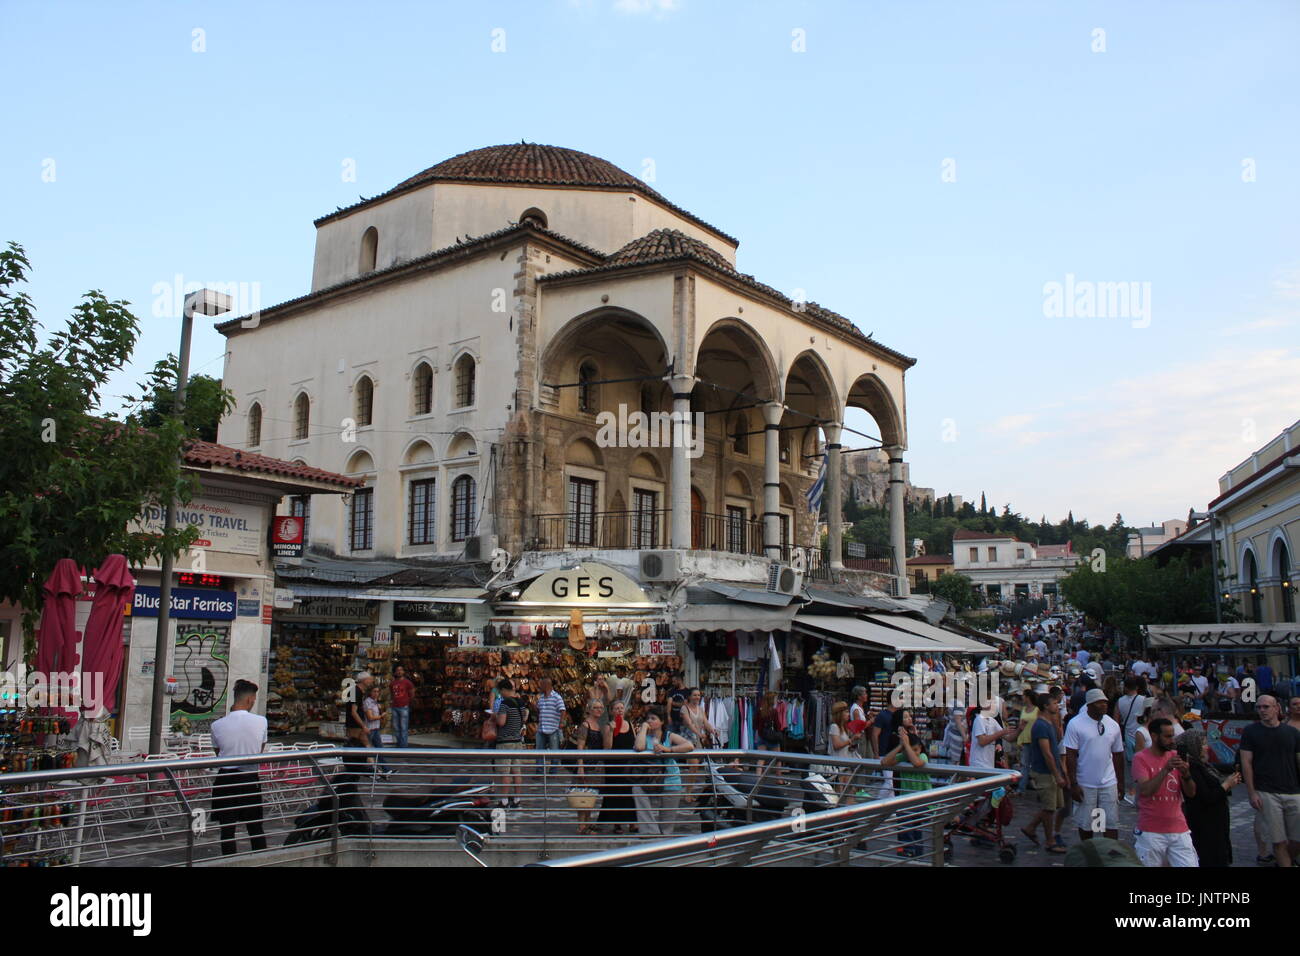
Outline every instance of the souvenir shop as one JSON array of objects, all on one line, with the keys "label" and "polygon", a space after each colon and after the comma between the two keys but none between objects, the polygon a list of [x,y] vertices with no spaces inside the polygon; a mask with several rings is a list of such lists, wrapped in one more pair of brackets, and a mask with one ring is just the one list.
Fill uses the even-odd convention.
[{"label": "souvenir shop", "polygon": [[397,665],[401,665],[415,688],[410,710],[410,729],[412,733],[426,733],[451,729],[444,726],[445,699],[448,693],[445,681],[449,655],[461,646],[476,647],[480,645],[487,623],[487,608],[482,598],[453,595],[442,595],[432,600],[396,600],[391,603],[391,658],[382,662],[378,672],[372,669],[385,688]]},{"label": "souvenir shop", "polygon": [[638,720],[647,706],[666,703],[670,688],[681,685],[683,661],[665,618],[665,606],[652,600],[637,582],[618,570],[602,564],[584,563],[572,568],[554,570],[499,592],[477,646],[468,642],[447,650],[442,728],[466,740],[481,739],[483,719],[491,707],[497,678],[507,675],[530,705],[531,717],[524,731],[527,741],[536,737],[535,704],[540,679],[548,676],[566,704],[572,724],[581,723],[589,689],[603,676],[614,698],[626,701],[631,719]]},{"label": "souvenir shop", "polygon": [[379,601],[338,597],[300,597],[292,608],[278,609],[273,612],[270,660],[270,687],[266,702],[270,734],[318,733],[327,737],[343,738],[339,697],[345,679],[361,670],[384,671],[390,663],[391,644],[386,633],[377,635],[380,605]]}]

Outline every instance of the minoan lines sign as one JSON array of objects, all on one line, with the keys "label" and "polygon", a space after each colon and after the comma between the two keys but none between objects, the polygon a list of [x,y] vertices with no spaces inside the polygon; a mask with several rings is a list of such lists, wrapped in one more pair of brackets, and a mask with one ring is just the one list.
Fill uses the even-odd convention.
[{"label": "minoan lines sign", "polygon": [[[196,526],[200,533],[194,547],[239,554],[260,555],[264,547],[263,508],[252,505],[199,498],[188,504],[177,506],[176,521],[178,527]],[[164,522],[163,510],[158,507],[145,508],[140,525],[142,530],[161,532]]]}]

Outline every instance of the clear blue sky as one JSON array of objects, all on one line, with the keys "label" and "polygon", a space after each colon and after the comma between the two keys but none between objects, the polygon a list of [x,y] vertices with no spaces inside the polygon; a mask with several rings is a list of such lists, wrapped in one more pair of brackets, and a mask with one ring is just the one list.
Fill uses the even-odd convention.
[{"label": "clear blue sky", "polygon": [[[0,239],[24,243],[36,269],[30,290],[47,325],[58,324],[87,287],[134,302],[145,326],[136,371],[177,347],[176,322],[152,316],[154,285],[180,274],[188,281],[259,283],[264,306],[308,291],[315,218],[467,149],[524,139],[586,150],[639,175],[652,158],[657,190],[741,240],[739,267],[788,292],[798,288],[920,362],[908,376],[909,458],[914,483],[1014,507],[1029,517],[1162,520],[1215,497],[1217,477],[1300,416],[1300,5],[1294,2],[994,3],[975,2],[791,3],[625,0],[450,3],[10,3],[0,22],[0,58],[11,89],[0,156]],[[1150,321],[1044,315],[1044,283],[1075,281],[1150,283]],[[194,370],[219,373],[224,339],[206,327],[194,339]],[[941,181],[943,160],[955,160],[956,182]],[[356,160],[357,182],[342,181],[345,159]],[[794,52],[794,30],[804,30],[807,52]],[[496,29],[504,30],[505,52],[491,50]],[[1253,161],[1255,182],[1243,182],[1243,160]],[[207,50],[193,52],[197,27]]]}]

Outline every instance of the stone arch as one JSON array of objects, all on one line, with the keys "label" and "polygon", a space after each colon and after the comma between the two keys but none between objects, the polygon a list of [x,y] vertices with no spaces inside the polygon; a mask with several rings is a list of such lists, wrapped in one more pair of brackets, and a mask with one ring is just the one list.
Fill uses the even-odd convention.
[{"label": "stone arch", "polygon": [[378,232],[375,226],[370,226],[364,232],[361,237],[359,253],[359,273],[363,275],[376,269],[378,241]]},{"label": "stone arch", "polygon": [[543,228],[549,228],[548,218],[542,210],[536,207],[529,207],[520,214],[519,221],[521,223],[530,219],[534,221]]},{"label": "stone arch", "polygon": [[[727,379],[716,383],[738,391],[751,391],[755,399],[748,399],[726,392],[720,393],[734,404],[747,403],[754,400],[778,400],[781,395],[781,384],[778,376],[777,365],[763,337],[750,325],[739,318],[725,317],[714,322],[699,339],[694,358],[695,375],[701,379]],[[736,368],[737,363],[745,365],[747,375]],[[746,383],[737,387],[737,381]]]},{"label": "stone arch", "polygon": [[749,478],[743,471],[735,470],[728,477],[725,489],[725,493],[730,496],[749,499],[753,499],[753,485]]},{"label": "stone arch", "polygon": [[834,378],[821,355],[814,350],[808,349],[796,355],[785,371],[783,397],[785,404],[804,413],[797,418],[810,425],[813,419],[806,416],[811,415],[821,420],[840,421],[840,410],[843,406]]},{"label": "stone arch", "polygon": [[565,454],[565,464],[570,465],[600,469],[604,468],[604,462],[602,453],[595,443],[588,439],[579,437],[575,439],[567,446]]},{"label": "stone arch", "polygon": [[461,431],[453,435],[447,447],[446,459],[459,459],[478,455],[477,443],[472,434],[467,431]]},{"label": "stone arch", "polygon": [[424,438],[416,438],[409,443],[402,455],[403,465],[430,464],[436,463],[437,455],[431,442]]},{"label": "stone arch", "polygon": [[671,353],[659,329],[646,317],[630,310],[607,306],[603,306],[569,319],[549,340],[542,349],[539,364],[539,384],[558,384],[564,381],[561,377],[565,369],[578,353],[589,354],[593,336],[611,335],[623,340],[630,349],[631,364],[642,366],[648,375],[666,375]]},{"label": "stone arch", "polygon": [[353,451],[348,455],[344,469],[344,474],[351,475],[369,474],[377,471],[373,457],[367,449],[360,448]]},{"label": "stone arch", "polygon": [[629,473],[633,477],[647,478],[662,481],[664,477],[662,466],[654,456],[643,452],[633,460]]},{"label": "stone arch", "polygon": [[853,383],[845,400],[845,407],[858,407],[871,415],[880,431],[879,438],[885,447],[906,447],[906,433],[902,413],[889,389],[879,377],[871,372],[858,377]]}]

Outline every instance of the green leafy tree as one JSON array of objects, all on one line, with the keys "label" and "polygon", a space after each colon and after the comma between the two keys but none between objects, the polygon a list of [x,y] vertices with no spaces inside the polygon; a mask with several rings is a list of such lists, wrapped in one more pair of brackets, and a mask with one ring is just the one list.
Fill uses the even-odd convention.
[{"label": "green leafy tree", "polygon": [[1215,613],[1210,568],[1192,568],[1185,558],[1172,559],[1163,568],[1151,559],[1137,560],[1121,557],[1107,560],[1104,570],[1093,571],[1090,562],[1084,562],[1061,582],[1062,595],[1069,603],[1097,621],[1108,624],[1135,640],[1143,626],[1156,623],[1189,624],[1214,622]]},{"label": "green leafy tree", "polygon": [[931,593],[948,601],[953,605],[955,611],[960,612],[976,607],[979,603],[978,593],[971,579],[964,575],[952,572],[948,572],[940,575],[931,586]]},{"label": "green leafy tree", "polygon": [[[189,379],[186,388],[185,406],[183,415],[187,436],[210,442],[216,442],[219,421],[234,405],[233,395],[223,388],[219,379],[199,374]],[[146,428],[157,429],[173,414],[175,403],[175,388],[168,388],[153,393],[150,404],[141,415],[141,422]],[[178,363],[175,356],[169,356],[166,362],[173,385],[178,372]]]},{"label": "green leafy tree", "polygon": [[[140,328],[125,301],[110,301],[97,289],[85,294],[63,329],[53,333],[43,345],[31,298],[19,289],[31,267],[22,247],[11,242],[0,254],[0,449],[0,597],[23,607],[27,655],[34,645],[33,631],[44,599],[40,588],[58,559],[70,558],[89,570],[110,553],[120,552],[136,567],[165,552],[180,553],[198,537],[198,528],[177,528],[167,537],[131,527],[146,506],[160,504],[168,493],[185,503],[192,493],[192,482],[182,474],[179,459],[184,427],[168,418],[147,430],[138,414],[104,415],[97,410],[108,379],[129,362]],[[158,394],[175,386],[168,363],[159,362],[142,385],[143,394]]]}]

